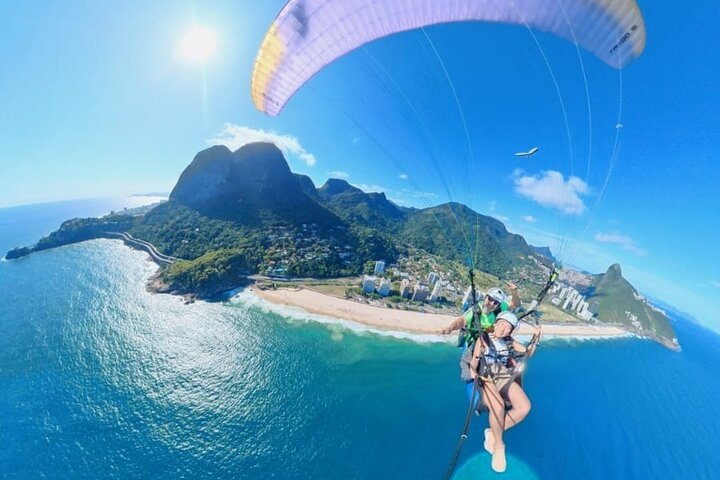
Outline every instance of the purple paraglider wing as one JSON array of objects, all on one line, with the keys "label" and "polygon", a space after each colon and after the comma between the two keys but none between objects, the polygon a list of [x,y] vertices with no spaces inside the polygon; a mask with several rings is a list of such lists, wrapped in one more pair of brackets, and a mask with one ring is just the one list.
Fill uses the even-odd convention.
[{"label": "purple paraglider wing", "polygon": [[271,115],[277,115],[293,95],[313,76],[325,66],[353,50],[371,41],[396,33],[442,23],[473,21],[494,22],[527,26],[551,33],[574,42],[614,68],[622,68],[641,54],[644,48],[646,36],[643,17],[635,0],[291,0],[285,6],[270,27],[261,45],[253,68],[251,90],[254,102],[258,109]]}]

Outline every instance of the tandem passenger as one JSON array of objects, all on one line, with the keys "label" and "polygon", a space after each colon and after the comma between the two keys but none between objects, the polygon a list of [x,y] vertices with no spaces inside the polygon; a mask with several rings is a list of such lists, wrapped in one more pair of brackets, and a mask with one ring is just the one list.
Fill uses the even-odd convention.
[{"label": "tandem passenger", "polygon": [[537,343],[528,348],[513,339],[511,335],[518,323],[518,318],[512,312],[507,311],[499,313],[495,323],[486,335],[480,335],[472,348],[472,354],[470,359],[464,354],[460,365],[463,367],[462,378],[468,382],[468,394],[472,395],[477,377],[480,388],[477,406],[481,401],[488,412],[489,427],[484,430],[484,447],[492,456],[492,469],[500,474],[506,470],[505,444],[503,438],[503,432],[515,426],[525,419],[531,408],[531,403],[518,380],[519,375],[517,357],[522,356],[529,358],[534,354]]}]

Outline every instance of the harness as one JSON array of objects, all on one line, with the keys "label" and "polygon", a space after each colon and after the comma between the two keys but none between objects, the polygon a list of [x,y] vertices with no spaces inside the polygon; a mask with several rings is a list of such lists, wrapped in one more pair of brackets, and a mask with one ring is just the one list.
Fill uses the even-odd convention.
[{"label": "harness", "polygon": [[523,355],[514,350],[512,338],[508,336],[502,339],[506,346],[506,350],[497,350],[494,343],[490,338],[487,332],[483,332],[482,338],[486,347],[482,353],[477,369],[477,376],[484,381],[493,381],[500,378],[507,378],[515,376],[516,367],[519,365],[518,359]]},{"label": "harness", "polygon": [[[534,323],[536,327],[540,326],[538,318],[534,315],[550,289],[553,286],[559,275],[559,271],[554,264],[547,282],[541,291],[531,303],[530,308],[518,317],[518,322],[523,321],[527,323],[524,319],[531,315],[535,316],[534,317]],[[513,380],[522,373],[524,365],[527,361],[527,353],[516,352],[511,341],[510,343],[509,337],[505,339],[509,354],[506,361],[505,365],[510,371]],[[525,352],[529,352],[535,349],[539,344],[541,332],[536,331],[531,338],[526,347]],[[494,378],[491,373],[490,378]]]},{"label": "harness", "polygon": [[[507,351],[499,351],[494,348],[489,348],[487,352],[484,352],[482,359],[487,367],[502,366],[508,369],[511,369],[515,367],[515,356],[516,352],[508,345]],[[507,344],[508,340],[503,339]]]}]

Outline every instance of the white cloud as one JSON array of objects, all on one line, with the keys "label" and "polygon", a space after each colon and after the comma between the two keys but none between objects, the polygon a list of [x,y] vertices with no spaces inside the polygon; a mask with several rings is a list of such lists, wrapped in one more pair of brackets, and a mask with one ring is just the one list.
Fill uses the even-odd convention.
[{"label": "white cloud", "polygon": [[282,135],[274,132],[231,124],[224,124],[223,132],[206,141],[211,145],[224,145],[234,151],[247,143],[256,142],[270,142],[275,144],[285,154],[290,154],[302,160],[306,165],[311,167],[316,164],[316,160],[315,156],[304,149],[296,137],[289,135]]},{"label": "white cloud", "polygon": [[362,190],[367,193],[373,192],[382,193],[389,193],[390,189],[377,185],[360,184],[358,185],[354,185],[358,188]]},{"label": "white cloud", "polygon": [[[439,196],[433,192],[425,192],[417,190],[405,188],[397,191],[386,189],[379,190],[384,192],[388,199],[399,205],[403,206],[419,208],[426,208],[435,205]],[[358,188],[366,188],[358,186]],[[368,188],[374,188],[372,187],[365,187]],[[374,187],[378,188],[382,187]]]},{"label": "white cloud", "polygon": [[603,243],[607,243],[626,244],[632,243],[632,239],[629,237],[615,233],[605,234],[607,233],[597,233],[595,236],[595,240]]},{"label": "white cloud", "polygon": [[624,249],[629,251],[639,256],[645,256],[647,255],[647,251],[638,247],[633,244],[626,244],[622,246]]},{"label": "white cloud", "polygon": [[439,195],[434,192],[428,192],[416,190],[406,189],[402,189],[401,192],[404,195],[413,198],[420,198],[430,200],[434,200],[439,198]]},{"label": "white cloud", "polygon": [[585,205],[581,197],[588,194],[589,189],[587,184],[580,178],[572,176],[566,180],[560,172],[550,170],[544,172],[540,175],[524,175],[520,169],[514,172],[515,191],[521,195],[534,201],[542,206],[554,208],[566,214],[579,215],[585,211]]},{"label": "white cloud", "polygon": [[407,174],[406,173],[402,173],[398,175],[399,179],[403,180],[407,180],[409,178]]},{"label": "white cloud", "polygon": [[489,211],[491,212],[495,212],[497,204],[497,201],[494,200],[490,202],[489,207]]},{"label": "white cloud", "polygon": [[503,221],[501,222],[506,223],[510,222],[511,219],[508,217],[501,215],[491,215],[498,220]]},{"label": "white cloud", "polygon": [[536,218],[531,215],[526,215],[521,217],[522,220],[529,223],[533,223],[537,221]]},{"label": "white cloud", "polygon": [[646,256],[648,252],[636,246],[634,242],[630,237],[616,233],[597,233],[594,237],[596,241],[603,243],[608,243],[621,245],[626,250],[639,256]]},{"label": "white cloud", "polygon": [[329,171],[327,173],[329,177],[334,178],[349,179],[351,175],[346,172],[340,171]]}]

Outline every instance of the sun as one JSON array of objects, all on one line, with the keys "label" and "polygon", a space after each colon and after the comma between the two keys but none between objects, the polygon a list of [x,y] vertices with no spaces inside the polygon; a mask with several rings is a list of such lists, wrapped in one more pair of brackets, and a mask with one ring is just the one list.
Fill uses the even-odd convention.
[{"label": "sun", "polygon": [[188,63],[204,63],[214,54],[218,43],[218,38],[215,31],[206,27],[195,25],[183,35],[178,46],[178,54],[181,59]]}]

